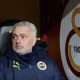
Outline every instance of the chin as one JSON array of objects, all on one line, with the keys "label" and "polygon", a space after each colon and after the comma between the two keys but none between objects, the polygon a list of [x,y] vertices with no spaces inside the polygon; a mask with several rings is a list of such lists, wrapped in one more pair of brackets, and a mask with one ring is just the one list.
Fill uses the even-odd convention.
[{"label": "chin", "polygon": [[21,54],[25,54],[23,51],[19,50],[14,50],[16,53]]}]

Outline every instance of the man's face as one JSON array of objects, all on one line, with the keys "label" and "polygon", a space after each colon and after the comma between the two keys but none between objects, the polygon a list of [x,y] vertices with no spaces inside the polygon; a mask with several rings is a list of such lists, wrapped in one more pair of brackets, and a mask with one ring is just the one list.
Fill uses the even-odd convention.
[{"label": "man's face", "polygon": [[21,54],[25,54],[31,52],[32,52],[32,48],[34,45],[36,41],[36,39],[33,35],[31,29],[25,26],[18,26],[14,28],[12,32],[12,46],[14,51]]}]

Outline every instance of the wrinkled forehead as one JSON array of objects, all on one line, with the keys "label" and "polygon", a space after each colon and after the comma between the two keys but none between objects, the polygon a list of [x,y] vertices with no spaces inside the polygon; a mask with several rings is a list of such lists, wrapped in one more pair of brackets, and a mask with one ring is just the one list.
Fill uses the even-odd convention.
[{"label": "wrinkled forehead", "polygon": [[29,27],[23,26],[15,26],[12,31],[12,33],[32,33],[32,31]]}]

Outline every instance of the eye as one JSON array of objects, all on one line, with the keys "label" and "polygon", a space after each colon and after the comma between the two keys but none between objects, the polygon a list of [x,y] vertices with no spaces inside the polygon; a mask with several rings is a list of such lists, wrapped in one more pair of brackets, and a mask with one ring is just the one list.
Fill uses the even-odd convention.
[{"label": "eye", "polygon": [[21,36],[21,38],[25,38],[25,36]]},{"label": "eye", "polygon": [[12,39],[16,39],[17,37],[17,36],[13,34],[12,37]]},{"label": "eye", "polygon": [[15,38],[15,35],[12,35],[12,38]]},{"label": "eye", "polygon": [[28,37],[25,35],[21,35],[22,40],[23,39]]}]

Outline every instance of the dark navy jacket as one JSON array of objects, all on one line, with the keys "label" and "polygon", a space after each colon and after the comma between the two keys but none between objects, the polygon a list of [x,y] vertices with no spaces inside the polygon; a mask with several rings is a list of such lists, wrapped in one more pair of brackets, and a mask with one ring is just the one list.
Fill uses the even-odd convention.
[{"label": "dark navy jacket", "polygon": [[35,47],[34,45],[32,53],[30,53],[23,55],[19,55],[12,50],[11,50],[4,55],[4,56],[0,58],[0,80],[65,80],[61,73],[59,71],[55,63],[50,59],[44,55],[44,54],[47,49],[47,44],[41,41],[37,41]]}]

